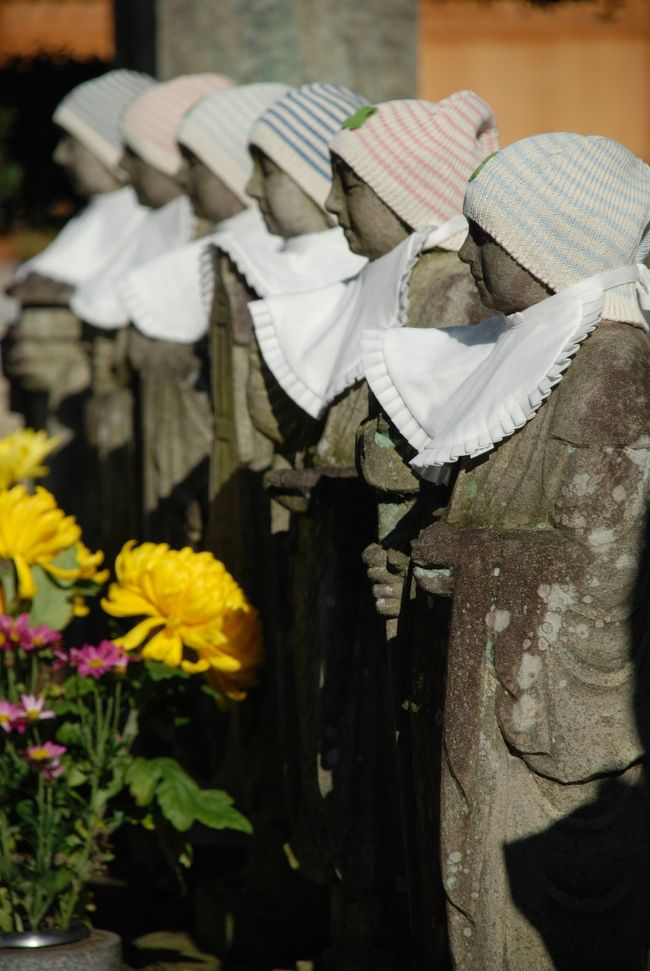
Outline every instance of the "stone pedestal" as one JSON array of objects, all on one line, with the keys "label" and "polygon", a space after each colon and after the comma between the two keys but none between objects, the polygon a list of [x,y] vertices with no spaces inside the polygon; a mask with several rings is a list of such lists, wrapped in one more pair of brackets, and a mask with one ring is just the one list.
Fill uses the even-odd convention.
[{"label": "stone pedestal", "polygon": [[5,971],[121,971],[121,942],[117,935],[107,931],[93,930],[90,936],[85,940],[65,945],[40,948],[10,948],[0,950],[0,967]]}]

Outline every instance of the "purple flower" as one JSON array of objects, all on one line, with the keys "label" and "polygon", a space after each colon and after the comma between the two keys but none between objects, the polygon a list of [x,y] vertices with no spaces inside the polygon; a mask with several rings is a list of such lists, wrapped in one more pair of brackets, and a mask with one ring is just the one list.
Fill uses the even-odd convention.
[{"label": "purple flower", "polygon": [[129,660],[123,649],[108,640],[102,640],[98,646],[86,645],[79,649],[71,648],[69,662],[77,670],[78,674],[85,677],[90,676],[97,680],[112,669],[117,673],[124,673]]},{"label": "purple flower", "polygon": [[20,647],[27,653],[40,648],[59,645],[61,640],[61,634],[53,630],[46,625],[32,626],[27,613],[22,613],[16,618],[0,613],[0,649],[10,650]]}]

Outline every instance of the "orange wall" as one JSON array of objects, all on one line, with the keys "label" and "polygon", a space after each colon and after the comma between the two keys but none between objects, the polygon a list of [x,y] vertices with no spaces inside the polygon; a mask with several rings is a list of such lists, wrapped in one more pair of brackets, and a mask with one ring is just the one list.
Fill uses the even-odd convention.
[{"label": "orange wall", "polygon": [[111,60],[114,55],[112,0],[0,0],[0,64],[15,56],[33,56],[37,54],[54,55],[64,52],[79,59],[96,58]]},{"label": "orange wall", "polygon": [[625,0],[617,10],[605,0],[536,8],[517,0],[422,0],[419,60],[419,95],[436,101],[457,89],[472,88],[493,106],[504,143],[544,130],[571,130],[586,134],[604,134],[619,141],[650,161],[650,0]]}]

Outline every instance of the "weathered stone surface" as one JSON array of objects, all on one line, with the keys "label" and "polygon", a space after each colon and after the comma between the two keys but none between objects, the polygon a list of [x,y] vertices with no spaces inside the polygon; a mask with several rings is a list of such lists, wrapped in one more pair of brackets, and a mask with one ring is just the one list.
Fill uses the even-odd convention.
[{"label": "weathered stone surface", "polygon": [[[645,968],[648,897],[648,806],[642,767],[648,740],[648,697],[647,523],[650,409],[646,392],[650,351],[641,332],[625,324],[603,322],[578,352],[565,378],[532,420],[483,459],[463,462],[445,523],[428,528],[414,549],[415,561],[425,568],[447,567],[452,569],[453,601],[445,709],[442,811],[442,855],[452,949],[457,968],[480,971],[499,966],[572,969]],[[626,400],[626,414],[618,413],[614,401]],[[612,399],[613,414],[601,404]]]},{"label": "weathered stone surface", "polygon": [[157,0],[157,66],[159,75],[165,79],[181,73],[218,70],[242,83],[257,81],[282,81],[296,85],[314,80],[344,84],[374,101],[415,96],[416,83],[417,3],[413,0],[334,0],[326,5],[316,0],[225,0],[217,5],[211,0]]},{"label": "weathered stone surface", "polygon": [[142,539],[168,543],[174,548],[198,544],[204,535],[208,502],[208,459],[212,449],[213,427],[205,353],[198,346],[151,340],[132,330],[130,334],[130,358],[138,377],[140,456],[142,471]]}]

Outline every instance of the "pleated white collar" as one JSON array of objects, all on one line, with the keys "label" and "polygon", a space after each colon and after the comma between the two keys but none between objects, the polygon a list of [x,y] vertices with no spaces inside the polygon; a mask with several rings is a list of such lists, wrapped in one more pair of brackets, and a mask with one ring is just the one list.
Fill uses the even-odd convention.
[{"label": "pleated white collar", "polygon": [[70,303],[71,308],[78,317],[97,327],[110,330],[125,327],[129,321],[129,312],[120,290],[120,284],[130,270],[172,249],[190,242],[196,223],[188,197],[183,195],[158,209],[147,209],[145,218],[108,263],[79,286]]},{"label": "pleated white collar", "polygon": [[351,252],[342,230],[338,227],[316,233],[308,234],[284,241],[279,237],[270,237],[277,242],[272,244],[253,245],[234,236],[221,238],[219,248],[228,254],[251,288],[261,297],[303,291],[330,284],[357,274],[366,263],[366,259]]},{"label": "pleated white collar", "polygon": [[211,260],[204,259],[210,245],[218,245],[221,239],[237,239],[241,245],[262,247],[278,237],[270,236],[257,207],[251,207],[216,225],[213,233],[162,255],[128,272],[118,288],[132,322],[145,336],[155,339],[188,344],[201,339],[208,330],[214,283]]},{"label": "pleated white collar", "polygon": [[467,232],[467,221],[460,216],[440,226],[415,232],[387,254],[364,266],[354,277],[301,293],[288,293],[248,303],[257,339],[266,363],[286,393],[306,412],[314,418],[319,418],[335,397],[362,377],[361,336],[364,329],[401,327],[406,323],[408,308],[408,284],[415,264],[423,251],[445,246]]},{"label": "pleated white collar", "polygon": [[149,210],[139,204],[132,188],[127,186],[112,192],[92,197],[85,209],[69,221],[46,249],[18,267],[15,278],[19,281],[24,279],[31,273],[37,273],[55,280],[77,286],[97,273],[118,254],[146,218]]},{"label": "pleated white collar", "polygon": [[448,470],[444,467],[464,456],[476,457],[488,451],[531,419],[562,377],[583,340],[595,329],[602,316],[607,292],[625,284],[636,283],[641,307],[650,320],[650,271],[644,266],[635,264],[592,276],[517,314],[494,316],[477,325],[425,330],[408,328],[387,330],[367,329],[362,336],[362,354],[365,377],[385,412],[418,454],[410,462],[420,475],[433,481],[443,481]]}]

